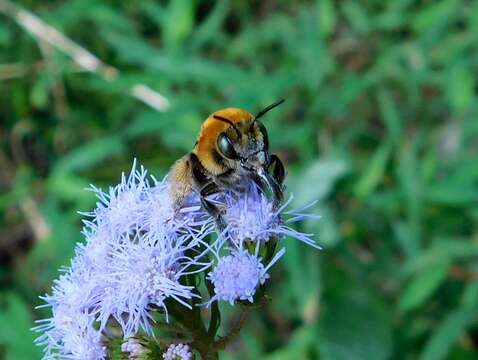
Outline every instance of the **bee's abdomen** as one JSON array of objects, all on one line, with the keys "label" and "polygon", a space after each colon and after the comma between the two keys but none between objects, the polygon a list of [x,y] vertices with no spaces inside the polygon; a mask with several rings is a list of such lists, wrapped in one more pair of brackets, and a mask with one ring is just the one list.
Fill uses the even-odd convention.
[{"label": "bee's abdomen", "polygon": [[175,207],[178,208],[182,206],[191,193],[193,188],[192,181],[192,170],[191,165],[190,156],[189,154],[176,161],[170,170],[168,179],[170,186],[169,193]]}]

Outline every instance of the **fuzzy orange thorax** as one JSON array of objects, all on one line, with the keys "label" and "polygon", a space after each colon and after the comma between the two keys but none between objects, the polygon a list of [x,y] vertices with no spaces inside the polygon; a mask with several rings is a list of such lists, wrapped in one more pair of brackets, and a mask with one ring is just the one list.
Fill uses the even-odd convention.
[{"label": "fuzzy orange thorax", "polygon": [[213,155],[217,152],[217,139],[220,133],[225,131],[232,126],[220,120],[213,118],[213,115],[218,115],[231,121],[232,123],[237,124],[244,122],[250,122],[253,118],[252,114],[240,108],[227,108],[215,112],[206,119],[202,125],[200,133],[194,151],[203,166],[211,173],[215,175],[219,175],[225,171],[222,165],[216,162]]}]

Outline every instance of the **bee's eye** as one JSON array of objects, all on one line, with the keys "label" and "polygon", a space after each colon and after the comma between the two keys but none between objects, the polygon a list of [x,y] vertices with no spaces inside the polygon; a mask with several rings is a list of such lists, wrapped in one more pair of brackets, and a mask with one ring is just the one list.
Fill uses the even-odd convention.
[{"label": "bee's eye", "polygon": [[234,160],[239,158],[239,157],[234,148],[233,144],[231,140],[225,133],[221,133],[218,138],[217,142],[217,146],[219,150],[223,156],[229,159],[233,159]]},{"label": "bee's eye", "polygon": [[265,149],[268,150],[269,146],[268,134],[266,129],[264,125],[260,122],[258,121],[256,122],[258,126],[261,133],[262,133],[264,146]]}]

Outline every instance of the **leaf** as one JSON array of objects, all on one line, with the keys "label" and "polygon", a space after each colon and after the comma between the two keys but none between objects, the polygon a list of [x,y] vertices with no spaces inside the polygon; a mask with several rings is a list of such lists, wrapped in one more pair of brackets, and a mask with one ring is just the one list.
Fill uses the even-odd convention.
[{"label": "leaf", "polygon": [[12,35],[11,31],[8,27],[3,24],[0,24],[0,46],[5,46],[10,43],[12,39]]},{"label": "leaf", "polygon": [[64,173],[52,173],[47,181],[47,186],[50,194],[58,196],[58,198],[65,200],[74,201],[81,208],[88,206],[92,206],[94,203],[94,195],[85,193],[85,189],[89,187],[89,182],[83,178]]},{"label": "leaf", "polygon": [[334,3],[330,0],[317,0],[318,23],[319,29],[321,34],[325,37],[331,35],[334,31],[336,23],[336,13],[334,7]]},{"label": "leaf", "polygon": [[429,186],[426,191],[426,199],[431,202],[439,204],[447,205],[451,205],[455,206],[476,203],[478,200],[478,188],[470,185],[460,185],[452,183],[436,183]]},{"label": "leaf", "polygon": [[261,359],[266,360],[277,360],[300,359],[308,359],[308,351],[310,347],[314,344],[317,334],[317,330],[313,327],[303,327],[296,330],[295,331],[292,337],[286,345],[281,349],[272,353],[271,355],[261,357]]},{"label": "leaf", "polygon": [[12,292],[0,293],[0,299],[2,310],[0,313],[0,344],[4,345],[6,350],[6,360],[35,359],[41,358],[41,349],[34,345],[35,334],[30,329],[34,324],[27,304],[16,294]]},{"label": "leaf", "polygon": [[428,267],[434,264],[446,262],[454,262],[472,259],[478,257],[478,244],[471,242],[466,238],[437,237],[432,239],[432,247],[423,252],[416,257],[411,258],[404,264],[400,270],[403,276],[410,276],[411,274],[419,272]]},{"label": "leaf", "polygon": [[420,356],[419,360],[433,360],[444,359],[453,345],[462,335],[470,325],[478,319],[478,308],[475,306],[471,308],[464,308],[456,310],[448,314],[429,340],[426,344],[423,351]]},{"label": "leaf", "polygon": [[225,0],[216,3],[213,9],[209,14],[206,20],[197,27],[192,35],[193,39],[192,43],[195,48],[198,48],[203,45],[207,42],[211,42],[215,40],[221,31],[221,25],[228,13],[230,8],[230,0]]},{"label": "leaf", "polygon": [[429,6],[422,7],[422,10],[417,12],[413,20],[412,25],[415,31],[419,32],[419,33],[423,32],[430,31],[437,28],[445,23],[454,17],[455,13],[459,8],[456,4],[460,1],[454,0],[442,0],[431,3]]},{"label": "leaf", "polygon": [[337,223],[337,218],[336,214],[332,210],[332,209],[326,206],[319,206],[314,213],[321,215],[320,221],[306,221],[305,224],[306,231],[316,234],[315,239],[325,248],[330,248],[336,246],[340,241],[342,236],[339,227]]},{"label": "leaf", "polygon": [[[319,359],[326,360],[384,360],[390,358],[392,350],[392,341],[391,324],[381,304],[370,294],[362,289],[345,290],[339,297],[336,291],[334,299],[329,299],[327,307],[319,323],[319,336],[316,343],[321,355]],[[353,284],[342,284],[348,286]]]},{"label": "leaf", "polygon": [[342,8],[343,12],[349,23],[354,30],[359,33],[366,33],[370,31],[371,23],[367,13],[365,7],[361,6],[358,2],[352,1],[348,1],[344,3]]},{"label": "leaf", "polygon": [[59,173],[66,173],[86,170],[98,164],[104,160],[112,156],[123,152],[124,148],[123,142],[119,136],[113,135],[91,141],[73,150],[62,158],[57,162],[53,171]]},{"label": "leaf", "polygon": [[399,306],[402,311],[410,311],[423,304],[441,284],[445,280],[449,267],[449,262],[443,261],[429,266],[414,276],[414,277],[404,290],[401,296]]},{"label": "leaf", "polygon": [[308,289],[307,282],[303,274],[303,270],[301,264],[301,244],[297,241],[287,241],[285,244],[286,252],[287,256],[284,256],[283,260],[288,276],[288,280],[290,284],[289,288],[290,294],[293,299],[300,304],[304,299],[304,292]]},{"label": "leaf", "polygon": [[294,188],[294,197],[295,195],[294,203],[302,206],[315,200],[322,201],[329,195],[338,179],[345,175],[349,168],[348,164],[343,160],[338,159],[336,160],[326,159],[315,161],[306,168],[301,178],[296,181]]},{"label": "leaf", "polygon": [[404,201],[404,204],[406,211],[408,227],[413,232],[419,247],[421,246],[421,228],[422,214],[423,192],[423,180],[419,171],[417,151],[419,137],[415,136],[412,141],[404,144],[401,148],[398,155],[398,166],[396,166],[396,176],[399,182],[399,188]]},{"label": "leaf", "polygon": [[393,224],[393,231],[395,236],[394,237],[405,253],[409,258],[413,258],[417,256],[421,253],[421,249],[419,245],[420,245],[416,235],[410,227],[408,223],[399,221],[398,221]]},{"label": "leaf", "polygon": [[361,177],[358,180],[354,188],[356,196],[360,198],[364,198],[372,192],[376,187],[380,181],[383,177],[384,171],[391,152],[391,147],[389,143],[385,142],[378,148],[372,158],[367,165],[362,173]]},{"label": "leaf", "polygon": [[475,88],[475,81],[471,71],[467,67],[465,64],[459,64],[454,66],[450,72],[446,87],[450,103],[457,113],[461,113],[469,109],[474,100]]},{"label": "leaf", "polygon": [[394,143],[398,143],[401,136],[402,132],[401,118],[400,113],[397,108],[393,102],[393,98],[391,92],[385,89],[381,89],[378,94],[377,98],[380,109],[381,115],[387,129],[388,134],[391,139]]},{"label": "leaf", "polygon": [[162,31],[164,35],[165,44],[168,48],[173,49],[180,45],[180,42],[185,40],[186,37],[191,33],[194,22],[194,15],[195,1],[190,1],[174,0],[169,2],[169,4],[166,10],[166,15],[164,19],[164,23],[162,25]]},{"label": "leaf", "polygon": [[478,303],[478,281],[474,279],[474,281],[468,283],[466,286],[461,299],[461,303],[466,307],[471,307]]},{"label": "leaf", "polygon": [[48,105],[49,95],[48,82],[45,77],[39,77],[31,89],[30,95],[30,99],[33,106],[42,109],[46,108]]}]

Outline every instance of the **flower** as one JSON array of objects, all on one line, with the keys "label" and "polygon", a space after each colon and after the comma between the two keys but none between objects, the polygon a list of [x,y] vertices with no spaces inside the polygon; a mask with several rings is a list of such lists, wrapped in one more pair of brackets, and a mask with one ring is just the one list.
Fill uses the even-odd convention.
[{"label": "flower", "polygon": [[163,355],[163,359],[166,360],[191,360],[192,358],[192,351],[191,353],[190,348],[188,345],[179,343],[180,344],[171,344]]},{"label": "flower", "polygon": [[[276,208],[273,203],[261,190],[253,181],[244,187],[244,191],[239,193],[231,192],[227,192],[222,200],[226,211],[224,217],[225,221],[228,225],[224,236],[230,241],[236,244],[240,244],[245,241],[249,241],[265,243],[273,239],[281,239],[287,236],[297,239],[317,249],[321,248],[315,241],[311,239],[312,234],[307,234],[296,231],[287,224],[307,218],[317,219],[321,217],[315,215],[301,213],[316,203],[313,203],[301,209],[285,212],[285,208],[290,204],[292,197],[284,204],[280,207]],[[289,218],[284,220],[284,215]]]},{"label": "flower", "polygon": [[99,200],[96,210],[86,215],[92,219],[85,223],[86,228],[83,232],[86,236],[85,254],[93,261],[100,261],[98,271],[101,282],[102,292],[94,309],[101,324],[100,329],[103,330],[111,316],[120,324],[125,336],[133,336],[140,328],[151,333],[151,309],[156,308],[163,309],[167,317],[166,299],[171,297],[185,306],[190,307],[187,301],[195,296],[192,287],[184,286],[179,282],[192,266],[206,267],[210,264],[197,262],[194,257],[184,255],[187,250],[196,251],[204,243],[203,239],[213,231],[213,223],[198,206],[189,207],[178,214],[174,210],[168,194],[168,184],[166,180],[160,182],[148,179],[146,170],[142,167],[138,171],[134,163],[130,176],[123,176],[119,185],[110,188],[108,193],[104,193],[99,188],[92,187]]},{"label": "flower", "polygon": [[217,264],[207,276],[214,288],[214,294],[206,304],[208,307],[213,301],[220,300],[228,301],[232,305],[238,300],[247,300],[252,302],[258,286],[263,285],[269,277],[268,270],[285,252],[285,248],[278,251],[266,266],[259,254],[262,248],[274,249],[275,245],[272,241],[277,241],[289,236],[297,239],[316,248],[321,248],[311,238],[311,234],[306,234],[295,230],[286,224],[306,218],[318,218],[317,216],[302,213],[313,204],[298,210],[288,212],[284,211],[293,198],[278,208],[273,204],[254,182],[244,184],[243,191],[239,192],[228,191],[216,200],[221,207],[225,209],[224,218],[227,226],[222,235],[213,245],[214,253],[217,259]]},{"label": "flower", "polygon": [[285,248],[279,251],[266,267],[262,264],[260,257],[249,253],[245,250],[238,250],[231,251],[231,254],[219,259],[217,266],[208,274],[208,279],[213,283],[215,295],[210,300],[208,304],[216,300],[224,300],[233,305],[236,300],[249,300],[252,304],[254,295],[258,286],[264,284],[269,277],[267,271],[285,252]]},{"label": "flower", "polygon": [[136,359],[142,355],[145,350],[144,346],[135,338],[129,338],[124,342],[122,343],[121,348],[121,352],[129,354],[128,358],[131,359]]},{"label": "flower", "polygon": [[101,189],[91,185],[91,191],[95,192],[98,200],[96,209],[90,213],[81,213],[93,220],[85,222],[86,226],[91,228],[93,234],[98,229],[103,228],[109,232],[111,239],[119,239],[130,234],[141,222],[145,204],[144,200],[145,194],[151,188],[151,184],[147,177],[147,171],[142,167],[136,171],[136,160],[129,176],[122,174],[121,181],[117,186],[109,187],[108,192],[103,192]]},{"label": "flower", "polygon": [[102,342],[101,333],[93,327],[95,319],[89,308],[95,303],[95,289],[97,285],[95,276],[81,255],[73,261],[70,269],[64,269],[64,273],[54,283],[52,295],[42,297],[46,302],[52,309],[52,318],[40,320],[34,330],[43,333],[36,341],[38,345],[45,345],[44,359],[60,358],[93,360],[94,359],[106,359],[106,349]]},{"label": "flower", "polygon": [[[43,297],[46,306],[51,307],[52,315],[49,319],[40,320],[34,330],[41,333],[36,342],[44,347],[44,359],[99,360],[108,358],[105,337],[106,326],[112,318],[121,327],[123,338],[122,350],[132,358],[138,357],[141,344],[134,342],[134,336],[142,331],[153,336],[153,312],[160,310],[169,320],[167,304],[174,301],[190,309],[201,296],[189,277],[203,272],[213,286],[214,293],[205,305],[209,306],[213,301],[225,300],[232,304],[240,300],[253,301],[258,288],[269,278],[268,270],[286,253],[282,248],[275,255],[271,254],[281,239],[289,235],[314,247],[319,248],[309,235],[292,229],[287,223],[317,216],[302,213],[307,207],[294,211],[283,211],[290,201],[278,209],[254,183],[244,185],[243,191],[226,191],[212,199],[224,212],[226,228],[211,244],[206,240],[215,230],[215,221],[201,208],[198,195],[191,194],[185,207],[178,209],[171,203],[168,178],[160,181],[148,176],[147,171],[135,163],[129,176],[122,175],[120,183],[104,192],[100,188],[91,187],[98,199],[96,209],[85,214],[83,233],[86,242],[77,244],[72,262],[54,283],[51,294]],[[186,344],[172,344],[163,355],[164,359],[191,359],[193,355]],[[259,254],[268,254],[264,260]]]},{"label": "flower", "polygon": [[200,238],[191,239],[187,236],[183,236],[171,241],[162,241],[156,238],[151,238],[151,233],[142,234],[138,232],[132,240],[118,245],[104,269],[103,282],[104,286],[110,288],[109,295],[102,298],[99,303],[98,319],[104,324],[112,315],[121,326],[125,336],[135,335],[140,328],[151,334],[150,312],[154,307],[162,309],[168,314],[165,302],[166,298],[171,298],[191,309],[191,305],[186,301],[199,296],[193,292],[194,287],[181,284],[179,280],[183,276],[189,273],[188,271],[192,266],[207,267],[209,263],[201,263],[195,259],[184,255],[187,251],[197,246]]},{"label": "flower", "polygon": [[197,199],[193,199],[189,207],[178,212],[174,211],[169,196],[168,184],[166,180],[160,182],[148,177],[145,168],[136,169],[135,163],[129,176],[123,175],[119,184],[105,192],[98,188],[91,186],[98,199],[96,209],[89,213],[82,213],[85,217],[83,233],[86,242],[77,244],[74,257],[69,268],[63,269],[63,273],[54,283],[52,293],[42,298],[52,310],[52,318],[41,320],[34,330],[43,334],[36,341],[45,348],[44,359],[56,358],[81,359],[104,359],[107,355],[102,340],[103,332],[109,320],[114,318],[121,327],[125,338],[132,336],[141,329],[151,334],[152,311],[160,309],[167,315],[166,298],[191,308],[190,299],[198,296],[193,287],[181,284],[181,277],[205,270],[210,264],[200,259],[208,247],[204,239],[214,231],[214,223],[200,207]]}]

